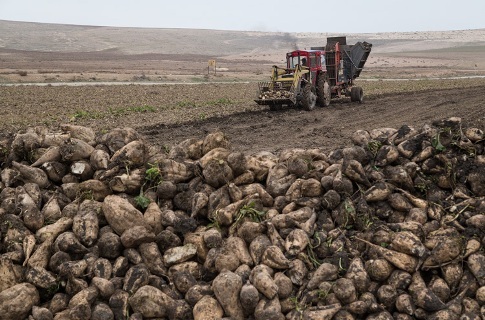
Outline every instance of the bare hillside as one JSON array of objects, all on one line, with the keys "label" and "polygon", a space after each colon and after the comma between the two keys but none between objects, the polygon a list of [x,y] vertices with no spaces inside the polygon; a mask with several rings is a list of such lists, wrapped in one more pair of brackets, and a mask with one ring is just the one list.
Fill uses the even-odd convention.
[{"label": "bare hillside", "polygon": [[[0,20],[0,83],[23,82],[137,81],[175,82],[226,81],[255,81],[266,79],[272,64],[283,64],[285,52],[298,48],[302,49],[325,45],[327,36],[337,36],[342,34],[320,33],[291,33],[186,29],[121,28],[18,22]],[[366,41],[373,44],[372,53],[360,78],[368,79],[442,77],[485,75],[485,29],[438,32],[424,32],[347,34],[348,43]],[[207,61],[217,59],[218,75],[207,75]]]},{"label": "bare hillside", "polygon": [[[327,36],[335,36],[341,34],[327,33],[292,33],[241,31],[207,30],[203,29],[174,29],[124,28],[68,25],[19,22],[0,20],[0,29],[5,31],[0,37],[0,47],[6,49],[33,51],[64,52],[84,52],[110,50],[116,49],[125,54],[141,54],[148,53],[171,54],[175,52],[186,54],[200,53],[207,55],[218,55],[222,56],[247,53],[256,51],[266,51],[309,47],[319,43],[324,44]],[[380,53],[387,52],[420,51],[432,49],[454,48],[460,46],[485,46],[485,29],[438,32],[380,33],[354,34],[347,35],[351,43],[363,39],[376,44],[375,50]]]}]

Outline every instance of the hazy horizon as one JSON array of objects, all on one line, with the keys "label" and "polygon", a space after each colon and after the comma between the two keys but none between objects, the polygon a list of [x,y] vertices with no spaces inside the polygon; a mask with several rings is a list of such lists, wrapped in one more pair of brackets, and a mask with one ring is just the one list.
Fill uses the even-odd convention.
[{"label": "hazy horizon", "polygon": [[435,31],[469,30],[485,28],[485,23],[481,14],[485,11],[485,0],[463,0],[457,6],[456,1],[446,0],[430,0],[426,1],[414,0],[403,1],[373,0],[364,1],[348,0],[333,12],[324,11],[328,6],[314,0],[299,2],[285,0],[264,2],[253,0],[248,0],[243,3],[218,0],[203,2],[192,0],[185,1],[182,8],[178,3],[149,0],[142,0],[135,2],[124,0],[105,0],[101,1],[89,0],[0,0],[0,20],[76,25],[143,28],[200,29],[236,31],[296,32],[363,33]]}]

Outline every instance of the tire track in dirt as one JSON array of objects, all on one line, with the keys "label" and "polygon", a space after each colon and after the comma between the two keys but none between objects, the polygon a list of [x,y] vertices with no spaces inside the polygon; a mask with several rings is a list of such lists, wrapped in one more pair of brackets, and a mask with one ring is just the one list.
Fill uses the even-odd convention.
[{"label": "tire track in dirt", "polygon": [[269,151],[277,151],[287,148],[320,148],[330,151],[350,144],[350,135],[358,129],[369,130],[385,127],[398,128],[405,124],[419,128],[424,124],[430,124],[434,121],[454,116],[462,118],[467,124],[484,129],[485,115],[483,87],[473,87],[449,90],[438,90],[367,97],[363,104],[351,103],[347,98],[335,101],[327,108],[317,108],[310,112],[294,108],[287,108],[280,111],[270,111],[264,107],[260,110],[245,112],[175,125],[159,125],[143,127],[138,129],[152,143],[176,144],[188,138],[200,138],[213,131],[220,130],[228,136],[233,145],[233,150],[246,152]]}]

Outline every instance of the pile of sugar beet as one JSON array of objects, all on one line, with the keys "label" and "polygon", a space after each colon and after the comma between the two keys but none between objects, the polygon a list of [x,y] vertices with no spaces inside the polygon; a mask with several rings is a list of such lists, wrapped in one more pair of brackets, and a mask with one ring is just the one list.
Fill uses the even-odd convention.
[{"label": "pile of sugar beet", "polygon": [[168,149],[147,145],[142,136],[131,128],[120,128],[104,133],[96,133],[90,128],[72,124],[64,124],[54,133],[43,127],[33,127],[2,141],[0,197],[0,319],[266,319],[480,319],[485,317],[485,136],[482,128],[465,127],[460,118],[449,118],[418,128],[407,126],[356,131],[349,139],[348,146],[325,152],[320,149],[297,149],[249,154],[231,150],[230,142],[222,132],[213,132],[201,139],[188,139]]}]

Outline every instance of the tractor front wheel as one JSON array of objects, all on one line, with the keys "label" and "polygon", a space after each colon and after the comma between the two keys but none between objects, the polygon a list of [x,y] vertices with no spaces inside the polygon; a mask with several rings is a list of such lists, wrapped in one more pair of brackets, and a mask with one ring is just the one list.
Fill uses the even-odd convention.
[{"label": "tractor front wheel", "polygon": [[352,87],[351,90],[351,101],[353,102],[357,102],[362,103],[363,101],[363,89],[360,87]]},{"label": "tractor front wheel", "polygon": [[304,110],[310,111],[314,109],[316,104],[317,96],[315,92],[315,87],[310,84],[306,84],[303,89],[301,104]]},{"label": "tractor front wheel", "polygon": [[269,105],[270,110],[273,111],[277,111],[282,110],[283,106],[282,104],[273,104]]},{"label": "tractor front wheel", "polygon": [[318,78],[317,83],[317,102],[319,106],[323,107],[327,107],[330,105],[331,99],[331,91],[330,86],[324,77],[322,77],[322,76]]}]

